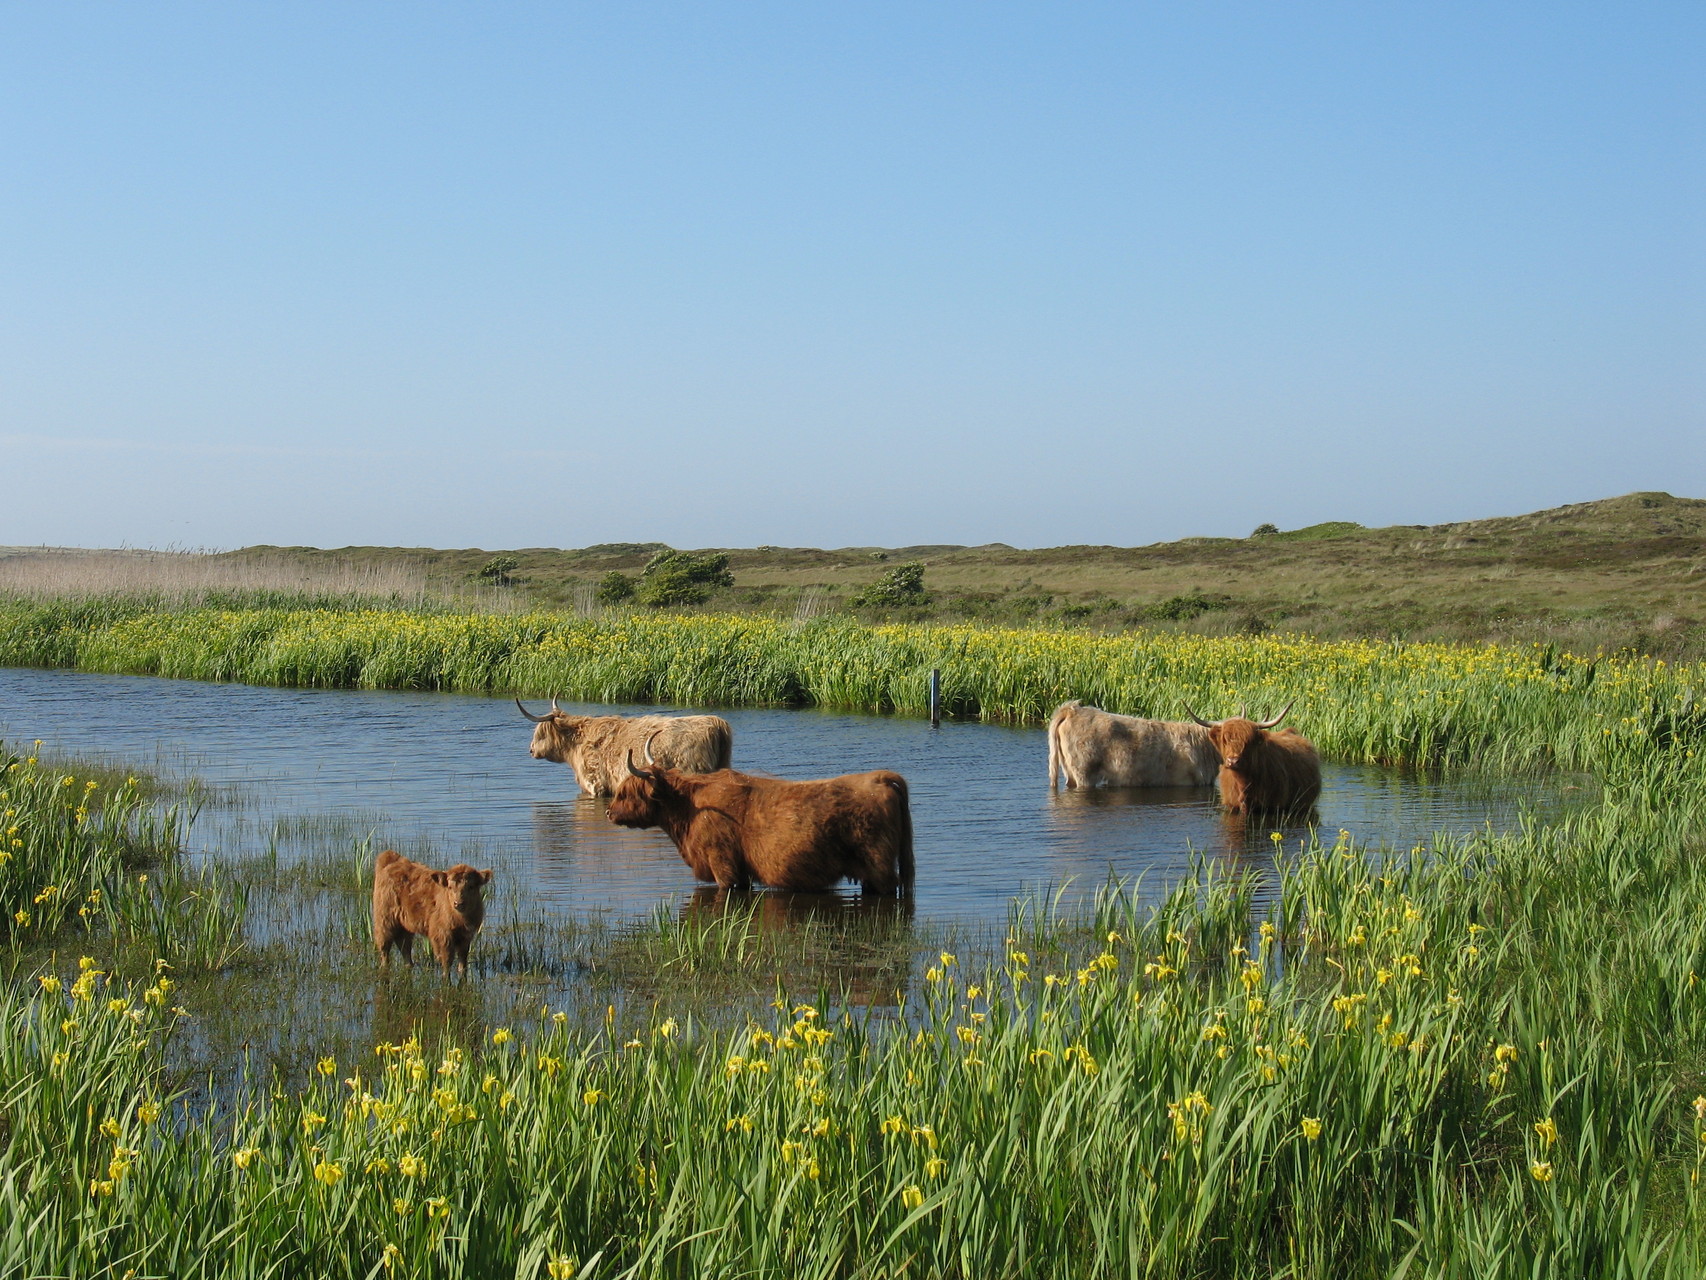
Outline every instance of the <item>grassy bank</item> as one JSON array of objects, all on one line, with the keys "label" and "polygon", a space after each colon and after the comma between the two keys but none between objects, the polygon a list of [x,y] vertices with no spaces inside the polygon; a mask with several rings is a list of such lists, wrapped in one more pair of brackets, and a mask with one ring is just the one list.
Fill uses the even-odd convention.
[{"label": "grassy bank", "polygon": [[951,714],[1037,722],[1068,697],[1133,714],[1183,719],[1187,705],[1208,716],[1232,715],[1242,703],[1270,715],[1296,698],[1293,720],[1334,758],[1357,762],[1597,769],[1635,747],[1690,739],[1706,726],[1706,667],[1632,658],[1582,659],[1551,649],[1312,641],[1293,636],[1213,637],[1144,631],[1121,637],[919,624],[871,626],[828,619],[802,625],[753,616],[651,615],[590,619],[561,615],[309,609],[164,610],[107,602],[0,605],[0,663],[292,686],[426,689],[694,706],[796,705],[916,715],[926,712],[928,671],[942,669],[944,705]]}]

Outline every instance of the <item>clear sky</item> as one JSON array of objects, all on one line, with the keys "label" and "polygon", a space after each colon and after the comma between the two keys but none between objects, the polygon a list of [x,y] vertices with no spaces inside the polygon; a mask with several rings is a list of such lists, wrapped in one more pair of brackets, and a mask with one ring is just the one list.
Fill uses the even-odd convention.
[{"label": "clear sky", "polygon": [[1139,542],[1333,519],[1416,524],[1510,513],[1648,488],[1706,497],[1706,5],[1687,3],[801,3],[35,2],[0,7],[0,544],[567,546],[654,539],[678,545]]}]

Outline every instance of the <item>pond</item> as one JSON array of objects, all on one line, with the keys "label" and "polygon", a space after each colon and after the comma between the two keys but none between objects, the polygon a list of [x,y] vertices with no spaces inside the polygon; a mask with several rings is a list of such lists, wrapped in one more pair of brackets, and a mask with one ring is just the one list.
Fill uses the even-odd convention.
[{"label": "pond", "polygon": [[[441,865],[462,859],[499,868],[522,915],[605,913],[614,923],[688,905],[699,888],[662,832],[619,829],[606,819],[603,802],[581,798],[566,767],[530,759],[530,727],[510,699],[417,692],[297,690],[45,670],[0,668],[0,737],[15,745],[41,738],[52,753],[200,780],[215,796],[191,829],[191,850],[206,857],[266,850],[282,823],[320,816]],[[734,766],[795,779],[889,767],[909,779],[916,835],[917,918],[1000,926],[1015,896],[1064,890],[1068,899],[1083,897],[1109,878],[1142,878],[1146,892],[1160,892],[1202,856],[1264,866],[1273,857],[1272,825],[1226,818],[1209,790],[1050,792],[1043,729],[832,714],[805,710],[721,710],[734,729]],[[1407,849],[1440,835],[1515,828],[1526,809],[1547,817],[1572,801],[1579,778],[1523,781],[1431,777],[1365,766],[1327,765],[1318,813],[1328,839],[1344,828],[1360,841]],[[635,714],[660,708],[564,704],[576,712]],[[1294,824],[1280,829],[1290,848],[1311,834]]]}]

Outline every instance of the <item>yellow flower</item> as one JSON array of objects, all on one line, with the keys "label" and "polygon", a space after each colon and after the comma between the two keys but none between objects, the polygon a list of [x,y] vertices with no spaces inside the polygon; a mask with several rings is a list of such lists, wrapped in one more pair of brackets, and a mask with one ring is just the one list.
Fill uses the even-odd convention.
[{"label": "yellow flower", "polygon": [[513,1040],[513,1036],[510,1030],[506,1028],[501,1028],[493,1032],[491,1039],[493,1044],[499,1046],[509,1043]]},{"label": "yellow flower", "polygon": [[588,1107],[594,1106],[605,1096],[603,1090],[593,1089],[587,1089],[582,1096],[584,1105]]},{"label": "yellow flower", "polygon": [[677,1021],[672,1017],[665,1020],[656,1030],[656,1036],[667,1039],[676,1035],[678,1028]]},{"label": "yellow flower", "polygon": [[407,1153],[399,1159],[397,1166],[399,1173],[406,1177],[414,1178],[424,1176],[426,1168],[424,1159]]},{"label": "yellow flower", "polygon": [[1547,1148],[1557,1141],[1557,1128],[1552,1118],[1548,1117],[1536,1123],[1532,1126]]},{"label": "yellow flower", "polygon": [[927,1175],[932,1178],[940,1177],[946,1166],[945,1160],[939,1157],[932,1157],[926,1160],[924,1168]]},{"label": "yellow flower", "polygon": [[560,1255],[551,1258],[548,1262],[547,1269],[549,1280],[573,1280],[576,1269],[576,1261]]},{"label": "yellow flower", "polygon": [[448,1218],[450,1211],[445,1197],[434,1197],[424,1201],[428,1219],[437,1218]]},{"label": "yellow flower", "polygon": [[1496,1048],[1494,1055],[1495,1062],[1501,1064],[1507,1064],[1515,1061],[1518,1056],[1518,1048],[1511,1044],[1503,1044]]},{"label": "yellow flower", "polygon": [[242,1171],[247,1171],[253,1163],[262,1154],[258,1148],[248,1147],[232,1152],[232,1159],[236,1168]]},{"label": "yellow flower", "polygon": [[1530,1173],[1537,1182],[1549,1182],[1553,1175],[1553,1168],[1551,1162],[1541,1161],[1533,1161],[1530,1166]]},{"label": "yellow flower", "polygon": [[57,976],[49,974],[38,977],[38,981],[45,992],[52,994],[59,992],[62,985],[61,981]]},{"label": "yellow flower", "polygon": [[333,1186],[344,1176],[344,1172],[340,1164],[329,1161],[322,1161],[315,1165],[313,1172],[315,1178],[328,1187]]},{"label": "yellow flower", "polygon": [[398,1246],[392,1243],[386,1243],[381,1258],[382,1265],[386,1271],[390,1271],[394,1265],[402,1256],[402,1252]]},{"label": "yellow flower", "polygon": [[326,1120],[325,1116],[310,1111],[305,1113],[301,1120],[301,1126],[305,1135],[311,1133],[320,1126],[324,1124]]},{"label": "yellow flower", "polygon": [[1300,1131],[1305,1139],[1312,1142],[1318,1139],[1322,1131],[1322,1121],[1318,1118],[1304,1117],[1301,1122]]},{"label": "yellow flower", "polygon": [[117,1120],[109,1116],[99,1125],[98,1130],[105,1137],[115,1140],[120,1136],[121,1130]]},{"label": "yellow flower", "polygon": [[407,1199],[397,1198],[392,1201],[392,1207],[397,1216],[402,1217],[408,1216],[412,1211],[413,1206]]},{"label": "yellow flower", "polygon": [[390,1173],[391,1167],[389,1160],[384,1157],[376,1157],[369,1160],[364,1167],[364,1173],[386,1175]]},{"label": "yellow flower", "polygon": [[136,1113],[138,1118],[143,1125],[150,1125],[159,1119],[161,1108],[155,1101],[144,1101],[137,1106]]},{"label": "yellow flower", "polygon": [[330,1057],[326,1057],[319,1060],[317,1064],[317,1069],[320,1075],[324,1077],[330,1077],[336,1074],[337,1068],[335,1060]]},{"label": "yellow flower", "polygon": [[908,1210],[915,1210],[921,1206],[924,1197],[921,1189],[915,1185],[907,1185],[902,1192],[902,1200],[904,1207]]}]

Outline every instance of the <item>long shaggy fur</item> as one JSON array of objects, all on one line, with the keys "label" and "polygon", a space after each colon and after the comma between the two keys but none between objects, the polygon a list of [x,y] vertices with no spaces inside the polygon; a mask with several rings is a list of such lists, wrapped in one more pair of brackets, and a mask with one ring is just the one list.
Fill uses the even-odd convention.
[{"label": "long shaggy fur", "polygon": [[617,717],[591,717],[553,711],[536,724],[529,752],[533,757],[569,765],[587,796],[611,796],[627,773],[625,763],[631,751],[637,758],[655,733],[651,749],[656,762],[689,773],[707,773],[730,767],[732,732],[727,721],[715,715]]},{"label": "long shaggy fur", "polygon": [[1264,730],[1247,718],[1233,717],[1219,722],[1207,731],[1221,761],[1218,782],[1223,806],[1233,813],[1301,813],[1313,806],[1322,788],[1319,758],[1314,744],[1293,729]]},{"label": "long shaggy fur", "polygon": [[373,935],[382,968],[388,968],[393,946],[400,950],[406,962],[413,966],[412,946],[415,934],[427,937],[446,978],[453,961],[465,976],[469,948],[484,919],[482,890],[494,874],[462,863],[439,872],[385,849],[375,861],[373,895]]},{"label": "long shaggy fur", "polygon": [[1205,728],[1193,723],[1160,721],[1109,713],[1073,700],[1058,707],[1048,725],[1048,766],[1051,791],[1063,775],[1067,789],[1100,786],[1133,787],[1206,787],[1212,784],[1221,763]]},{"label": "long shaggy fur", "polygon": [[725,770],[699,775],[658,767],[625,777],[608,806],[609,819],[622,826],[664,829],[695,876],[724,888],[747,888],[754,882],[782,889],[811,892],[827,890],[845,877],[859,881],[867,894],[909,893],[914,883],[913,836],[907,783],[900,774],[884,770],[811,781],[786,781]]}]

